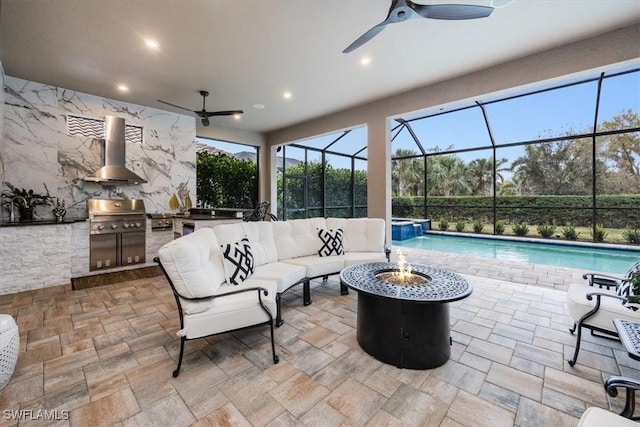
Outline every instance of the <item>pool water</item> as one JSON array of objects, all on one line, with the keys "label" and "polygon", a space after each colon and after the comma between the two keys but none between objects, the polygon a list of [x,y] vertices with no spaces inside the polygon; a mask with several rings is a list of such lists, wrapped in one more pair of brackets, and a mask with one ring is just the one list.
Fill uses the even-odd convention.
[{"label": "pool water", "polygon": [[405,247],[491,258],[499,260],[519,261],[591,271],[605,272],[617,275],[622,275],[636,262],[640,260],[640,249],[615,249],[576,245],[533,242],[474,237],[465,237],[433,234],[429,234],[406,240],[392,242],[395,247]]}]

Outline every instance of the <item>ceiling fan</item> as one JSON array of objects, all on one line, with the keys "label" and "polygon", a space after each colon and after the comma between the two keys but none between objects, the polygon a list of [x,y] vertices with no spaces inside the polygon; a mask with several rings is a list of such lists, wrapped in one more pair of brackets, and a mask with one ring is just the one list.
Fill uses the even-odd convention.
[{"label": "ceiling fan", "polygon": [[194,110],[176,105],[162,100],[157,100],[158,102],[177,108],[193,112],[202,119],[203,126],[209,126],[210,122],[208,117],[217,116],[227,116],[239,114],[243,114],[243,110],[232,110],[216,111],[212,112],[206,111],[205,106],[206,97],[209,95],[208,91],[200,90],[202,91],[198,91],[203,98],[202,110]]},{"label": "ceiling fan", "polygon": [[387,16],[385,20],[371,28],[346,48],[342,53],[349,53],[365,44],[382,31],[387,25],[405,21],[409,19],[418,18],[425,18],[445,20],[461,20],[483,18],[488,16],[493,12],[494,8],[489,6],[458,4],[423,5],[415,3],[410,0],[393,0]]}]

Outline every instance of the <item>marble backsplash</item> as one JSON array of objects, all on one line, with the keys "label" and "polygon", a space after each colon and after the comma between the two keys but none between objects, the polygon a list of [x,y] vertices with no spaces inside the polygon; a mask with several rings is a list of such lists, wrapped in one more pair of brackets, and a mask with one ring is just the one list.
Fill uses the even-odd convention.
[{"label": "marble backsplash", "polygon": [[[2,190],[7,189],[7,182],[19,188],[28,188],[65,200],[69,217],[86,217],[86,199],[91,198],[143,198],[147,212],[169,212],[169,198],[181,188],[187,187],[195,204],[196,180],[195,118],[19,79],[9,76],[4,77],[4,134],[0,146],[0,162],[3,174]],[[139,144],[128,143],[126,147],[126,167],[145,179],[148,183],[133,185],[108,185],[83,181],[84,177],[103,166],[101,141],[91,138],[67,134],[66,114],[78,115],[100,119],[107,115],[123,117],[127,123],[143,127],[143,142]],[[53,218],[52,208],[39,206],[35,213],[35,218]],[[3,209],[2,220],[8,220],[7,210]]]}]

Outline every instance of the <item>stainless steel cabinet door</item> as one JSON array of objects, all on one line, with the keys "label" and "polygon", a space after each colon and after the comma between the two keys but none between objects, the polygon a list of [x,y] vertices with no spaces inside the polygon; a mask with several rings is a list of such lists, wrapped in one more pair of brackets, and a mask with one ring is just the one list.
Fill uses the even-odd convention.
[{"label": "stainless steel cabinet door", "polygon": [[90,271],[112,268],[117,266],[117,234],[105,234],[101,235],[95,234],[90,236]]}]

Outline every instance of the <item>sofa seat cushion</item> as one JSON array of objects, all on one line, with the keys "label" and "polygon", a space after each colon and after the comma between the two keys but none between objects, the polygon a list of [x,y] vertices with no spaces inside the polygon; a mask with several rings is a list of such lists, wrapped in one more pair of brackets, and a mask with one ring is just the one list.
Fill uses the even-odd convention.
[{"label": "sofa seat cushion", "polygon": [[306,277],[313,278],[338,273],[344,268],[344,259],[340,256],[321,257],[317,255],[313,255],[311,256],[299,257],[283,261],[283,262],[297,265],[305,267],[306,271]]},{"label": "sofa seat cushion", "polygon": [[344,268],[355,264],[373,262],[386,262],[387,260],[384,252],[348,252],[343,255],[339,257],[344,260]]},{"label": "sofa seat cushion", "polygon": [[[184,329],[186,333],[186,338],[191,339],[249,326],[259,323],[269,321],[269,316],[259,307],[258,291],[251,291],[220,298],[214,298],[197,302],[201,305],[205,305],[205,309],[197,313],[184,316]],[[253,277],[236,286],[227,284],[221,286],[217,295],[259,286],[267,289],[268,295],[261,295],[264,304],[275,318],[277,308],[275,298],[277,287],[275,281],[258,280]]]},{"label": "sofa seat cushion", "polygon": [[306,271],[305,267],[283,262],[274,262],[257,267],[252,276],[252,279],[272,280],[277,283],[277,289],[278,293],[282,293],[295,284],[302,281],[306,276]]},{"label": "sofa seat cushion", "polygon": [[[602,297],[599,310],[593,315],[585,321],[585,325],[595,326],[610,331],[616,331],[613,321],[616,318],[622,318],[634,321],[640,320],[640,312],[636,311],[630,310],[623,305],[620,300],[612,298]],[[595,292],[616,295],[614,290],[609,291],[581,284],[573,284],[568,287],[566,298],[566,307],[571,317],[577,322],[582,316],[595,307],[596,300],[595,296],[590,302],[586,297],[586,294]]]}]

